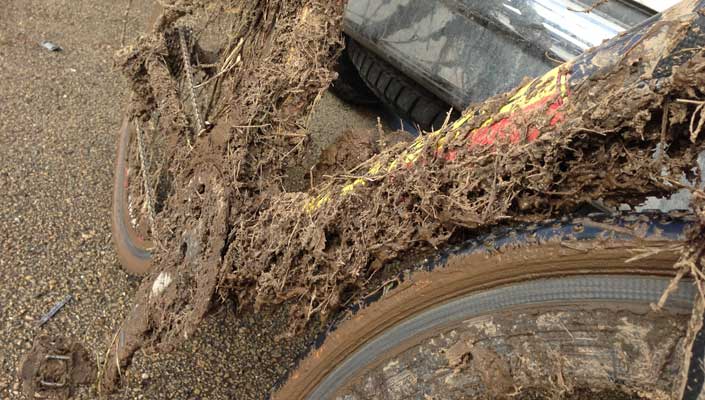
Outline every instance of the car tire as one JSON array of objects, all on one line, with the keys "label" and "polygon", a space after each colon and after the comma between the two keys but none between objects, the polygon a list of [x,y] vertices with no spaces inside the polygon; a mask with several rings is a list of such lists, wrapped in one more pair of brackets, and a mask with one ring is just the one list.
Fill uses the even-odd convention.
[{"label": "car tire", "polygon": [[339,58],[335,70],[339,76],[331,83],[330,91],[336,96],[349,104],[358,105],[374,105],[379,103],[377,96],[368,88],[366,84],[361,78],[356,68],[353,64],[351,60],[347,49],[344,49]]},{"label": "car tire", "polygon": [[346,42],[348,54],[352,63],[356,68],[360,76],[370,90],[390,109],[399,116],[416,124],[425,131],[431,131],[441,128],[446,120],[450,111],[450,122],[461,116],[459,112],[433,94],[416,83],[385,61],[368,50],[349,37]]}]

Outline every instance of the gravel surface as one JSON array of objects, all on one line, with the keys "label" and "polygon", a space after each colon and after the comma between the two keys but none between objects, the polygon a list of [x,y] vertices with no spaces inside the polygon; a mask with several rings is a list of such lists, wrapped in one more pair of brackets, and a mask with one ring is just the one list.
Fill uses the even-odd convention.
[{"label": "gravel surface", "polygon": [[[0,312],[0,399],[23,399],[15,372],[21,357],[31,346],[34,337],[44,333],[61,334],[81,342],[100,359],[115,330],[128,311],[139,280],[121,271],[111,244],[109,219],[116,134],[126,93],[126,84],[112,66],[112,56],[119,47],[127,1],[62,0],[1,0],[0,7],[0,187]],[[301,335],[292,340],[280,339],[287,328],[285,309],[267,318],[251,316],[236,317],[232,307],[224,306],[207,319],[197,337],[185,342],[181,348],[168,354],[138,353],[132,367],[126,372],[124,389],[112,397],[116,399],[260,399],[289,368],[311,338],[311,333]],[[368,127],[375,123],[349,111],[330,95],[320,105],[322,118],[314,118],[318,131],[345,121],[347,125],[365,121]],[[131,42],[146,25],[152,6],[149,2],[133,1],[127,24],[127,42]],[[74,299],[43,327],[37,327],[36,321],[68,293]],[[38,44],[46,39],[64,48],[62,52],[49,52]],[[81,388],[74,398],[96,399],[94,388]]]},{"label": "gravel surface", "polygon": [[[62,333],[81,340],[93,351],[102,348],[104,339],[125,314],[137,281],[129,278],[117,266],[109,235],[110,190],[114,147],[114,128],[119,121],[124,89],[122,79],[112,71],[112,54],[119,46],[124,7],[110,2],[13,0],[0,2],[0,174],[0,253],[0,328],[3,339],[0,343],[0,398],[19,398],[15,371],[20,357],[30,346],[35,336],[44,333]],[[68,293],[75,298],[45,325],[38,329],[35,321]],[[42,40],[49,40],[63,47],[62,52],[49,52],[38,45]],[[129,28],[134,29],[139,22],[135,19]]]}]

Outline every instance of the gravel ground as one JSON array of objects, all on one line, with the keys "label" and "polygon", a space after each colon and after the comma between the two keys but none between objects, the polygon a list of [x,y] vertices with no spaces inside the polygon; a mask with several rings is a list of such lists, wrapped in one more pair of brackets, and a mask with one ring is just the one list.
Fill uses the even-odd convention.
[{"label": "gravel ground", "polygon": [[[121,271],[111,244],[109,219],[116,134],[126,93],[125,82],[112,67],[112,55],[119,47],[127,1],[65,0],[1,0],[0,7],[0,187],[0,310],[0,398],[23,399],[15,374],[20,358],[31,346],[34,337],[44,333],[61,334],[80,341],[99,358],[127,310],[139,280]],[[277,340],[287,328],[284,309],[270,318],[236,317],[231,307],[223,306],[204,323],[199,335],[171,354],[138,354],[132,367],[126,372],[124,389],[112,397],[116,399],[241,399],[260,398],[289,367],[313,335],[309,334],[290,340]],[[374,121],[350,111],[332,96],[326,96],[315,122],[317,132],[342,124],[374,126]],[[149,2],[133,1],[127,25],[127,39],[129,43],[145,25],[152,8]],[[69,293],[75,298],[43,327],[37,327],[36,320]],[[38,46],[43,39],[59,44],[64,51],[52,53]],[[96,398],[93,388],[82,388],[74,398]]]}]

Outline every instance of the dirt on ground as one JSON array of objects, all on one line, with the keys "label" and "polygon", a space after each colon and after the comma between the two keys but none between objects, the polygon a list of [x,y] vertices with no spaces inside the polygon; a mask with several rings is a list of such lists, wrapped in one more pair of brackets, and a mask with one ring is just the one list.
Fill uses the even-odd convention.
[{"label": "dirt on ground", "polygon": [[74,389],[82,385],[90,385],[95,382],[96,374],[96,367],[93,355],[89,352],[78,342],[73,342],[63,337],[40,336],[35,341],[29,352],[24,356],[17,374],[23,383],[23,392],[30,398],[59,399],[64,400],[69,398],[73,393]]}]

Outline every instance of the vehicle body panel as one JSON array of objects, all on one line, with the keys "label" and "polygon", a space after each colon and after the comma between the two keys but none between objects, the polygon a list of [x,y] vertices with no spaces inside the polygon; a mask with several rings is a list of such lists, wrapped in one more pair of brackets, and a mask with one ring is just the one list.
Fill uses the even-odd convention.
[{"label": "vehicle body panel", "polygon": [[403,73],[448,103],[459,109],[515,87],[526,77],[540,76],[560,63],[576,57],[589,48],[595,46],[653,15],[654,11],[633,2],[614,1],[607,3],[605,11],[582,12],[588,5],[574,0],[435,0],[350,0],[345,15],[344,29],[349,36],[393,65]]},{"label": "vehicle body panel", "polygon": [[671,7],[677,3],[682,0],[639,0],[637,2],[658,12],[661,12]]}]

